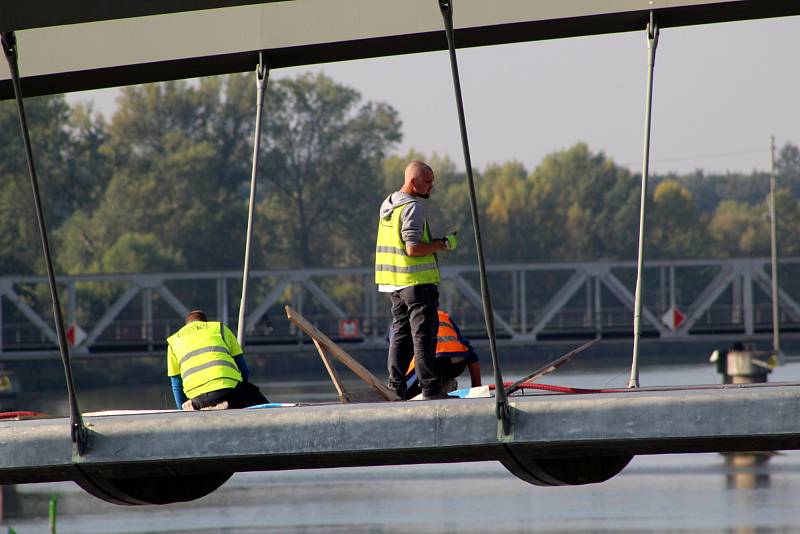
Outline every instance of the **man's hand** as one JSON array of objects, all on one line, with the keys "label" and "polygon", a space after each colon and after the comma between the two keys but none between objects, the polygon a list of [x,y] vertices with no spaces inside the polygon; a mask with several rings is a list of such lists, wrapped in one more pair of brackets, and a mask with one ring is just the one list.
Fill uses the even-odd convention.
[{"label": "man's hand", "polygon": [[444,236],[443,239],[446,249],[446,250],[451,251],[457,249],[458,244],[457,230]]}]

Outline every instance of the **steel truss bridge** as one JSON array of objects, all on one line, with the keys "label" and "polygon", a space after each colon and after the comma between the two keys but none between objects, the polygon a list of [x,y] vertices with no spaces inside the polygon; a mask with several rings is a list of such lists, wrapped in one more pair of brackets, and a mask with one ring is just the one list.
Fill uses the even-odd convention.
[{"label": "steel truss bridge", "polygon": [[[242,275],[237,271],[205,272],[69,276],[59,278],[69,325],[76,324],[86,335],[73,350],[75,356],[162,352],[165,338],[180,327],[188,310],[201,307],[212,317],[228,323],[236,321]],[[555,339],[567,340],[591,337],[622,338],[631,337],[635,262],[600,261],[583,263],[538,263],[500,264],[490,267],[490,281],[496,294],[495,318],[501,343],[531,343]],[[771,332],[769,259],[650,261],[643,313],[645,336],[666,340],[715,339],[751,339]],[[384,347],[390,315],[387,299],[375,290],[372,268],[253,271],[253,295],[246,325],[248,352],[291,350],[308,341],[285,317],[282,307],[287,303],[305,315],[332,338],[367,347]],[[58,357],[56,336],[45,295],[45,277],[11,276],[0,278],[0,296],[2,300],[0,353],[3,359]],[[476,340],[485,335],[475,266],[452,266],[442,269],[441,306],[451,312],[467,335]],[[781,327],[784,332],[800,331],[800,288],[783,286],[780,291]],[[674,307],[686,318],[674,329],[661,318]],[[781,261],[785,272],[800,269],[800,257]],[[796,277],[783,276],[786,285]]]}]

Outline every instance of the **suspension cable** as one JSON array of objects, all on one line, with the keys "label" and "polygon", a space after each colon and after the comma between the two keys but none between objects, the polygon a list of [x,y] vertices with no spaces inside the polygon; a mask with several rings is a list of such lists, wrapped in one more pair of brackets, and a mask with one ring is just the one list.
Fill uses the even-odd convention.
[{"label": "suspension cable", "polygon": [[246,311],[250,265],[250,254],[253,231],[253,225],[257,187],[257,180],[261,134],[261,122],[263,110],[264,92],[269,73],[269,66],[261,52],[259,56],[259,62],[256,68],[256,85],[257,89],[256,102],[256,121],[255,125],[253,158],[249,200],[244,262],[244,268],[242,282],[242,291],[237,330],[237,338],[243,350],[245,345],[245,327]]},{"label": "suspension cable", "polygon": [[481,294],[484,314],[494,372],[494,379],[496,391],[496,415],[502,422],[504,435],[510,435],[510,411],[505,391],[497,353],[493,312],[486,272],[481,236],[469,145],[468,141],[458,67],[454,41],[453,22],[453,0],[438,0],[441,13],[443,18],[448,45],[462,143],[469,193],[471,211],[479,269]]},{"label": "suspension cable", "polygon": [[24,107],[19,74],[17,48],[15,34],[11,32],[3,32],[0,36],[2,47],[8,63],[17,106],[21,130],[26,156],[36,214],[43,251],[54,314],[54,319],[59,348],[64,368],[68,394],[68,399],[70,414],[70,435],[79,456],[83,454],[87,447],[87,432],[78,406],[71,369],[70,358],[63,323],[63,318],[50,253],[50,249],[42,206],[29,133]]},{"label": "suspension cable", "polygon": [[634,308],[634,333],[632,363],[629,384],[630,389],[639,387],[639,372],[638,365],[641,328],[644,253],[646,204],[647,196],[647,186],[649,170],[652,94],[653,90],[653,77],[656,52],[659,34],[659,30],[653,11],[650,11],[650,20],[646,28],[648,49],[648,67],[646,93],[643,158],[640,209],[637,274]]}]

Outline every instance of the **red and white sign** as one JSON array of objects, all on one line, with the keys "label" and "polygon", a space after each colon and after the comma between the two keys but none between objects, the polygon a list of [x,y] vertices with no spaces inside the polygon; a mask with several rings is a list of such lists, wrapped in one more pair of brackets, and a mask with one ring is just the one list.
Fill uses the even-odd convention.
[{"label": "red and white sign", "polygon": [[66,333],[66,338],[68,342],[72,347],[76,347],[80,345],[87,337],[87,333],[74,322],[73,322],[67,330]]},{"label": "red and white sign", "polygon": [[344,339],[358,338],[360,334],[359,329],[359,319],[339,319],[339,336]]},{"label": "red and white sign", "polygon": [[661,319],[663,323],[669,327],[672,331],[676,331],[685,320],[685,315],[676,307],[671,307],[666,313],[662,315]]}]

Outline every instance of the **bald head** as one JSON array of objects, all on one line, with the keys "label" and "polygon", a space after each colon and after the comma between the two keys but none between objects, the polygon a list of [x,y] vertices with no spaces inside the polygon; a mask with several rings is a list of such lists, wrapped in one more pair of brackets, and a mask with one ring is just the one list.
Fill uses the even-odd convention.
[{"label": "bald head", "polygon": [[405,168],[404,177],[404,184],[400,191],[423,198],[429,198],[434,180],[434,173],[430,166],[420,161],[415,160],[410,162]]}]

